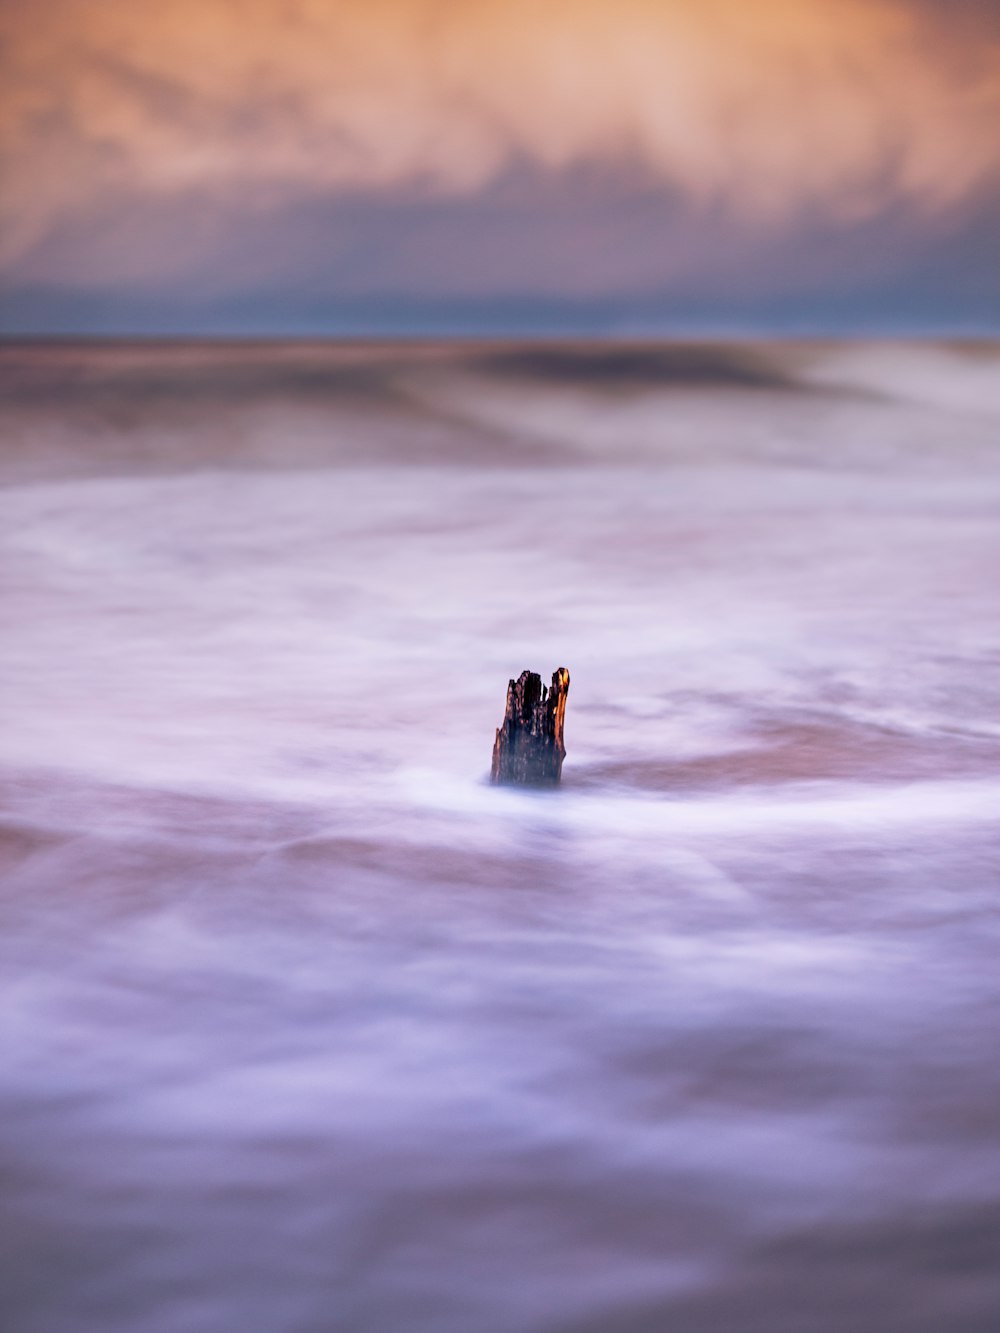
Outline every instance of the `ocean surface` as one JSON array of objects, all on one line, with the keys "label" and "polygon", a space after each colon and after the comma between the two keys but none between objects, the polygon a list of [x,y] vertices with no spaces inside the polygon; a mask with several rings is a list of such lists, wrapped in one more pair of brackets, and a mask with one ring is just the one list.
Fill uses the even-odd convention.
[{"label": "ocean surface", "polygon": [[[971,344],[246,346],[3,346],[0,422],[0,1328],[25,1333],[996,1333],[1000,1303],[1000,346]],[[509,676],[571,670],[564,785],[549,794],[492,789],[485,780]]]}]

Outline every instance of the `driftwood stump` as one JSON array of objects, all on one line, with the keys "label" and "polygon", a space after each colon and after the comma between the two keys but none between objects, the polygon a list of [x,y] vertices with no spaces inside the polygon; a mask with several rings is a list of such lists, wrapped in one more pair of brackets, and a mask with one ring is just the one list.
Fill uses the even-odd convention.
[{"label": "driftwood stump", "polygon": [[505,719],[497,731],[492,757],[491,780],[494,784],[511,785],[549,786],[559,784],[565,751],[563,732],[567,697],[570,678],[566,668],[560,668],[553,674],[551,687],[543,687],[539,674],[525,670],[517,680],[510,680],[507,693]]}]

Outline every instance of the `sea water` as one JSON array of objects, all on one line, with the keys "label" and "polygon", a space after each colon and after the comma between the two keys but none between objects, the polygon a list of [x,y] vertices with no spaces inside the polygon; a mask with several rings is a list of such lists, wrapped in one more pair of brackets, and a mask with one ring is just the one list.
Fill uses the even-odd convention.
[{"label": "sea water", "polygon": [[[934,345],[70,346],[2,349],[0,501],[0,926],[0,1326],[17,1333],[993,1333],[1000,1309],[1000,348]],[[485,780],[509,676],[571,670],[563,786],[547,793],[492,789]]]}]

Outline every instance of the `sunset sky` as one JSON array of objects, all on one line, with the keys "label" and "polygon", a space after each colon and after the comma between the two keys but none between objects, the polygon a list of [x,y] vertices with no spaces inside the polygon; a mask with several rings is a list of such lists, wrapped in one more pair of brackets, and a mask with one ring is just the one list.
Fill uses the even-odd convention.
[{"label": "sunset sky", "polygon": [[154,6],[131,0],[0,0],[0,332],[286,333],[820,331],[1000,331],[1000,2],[981,0],[172,0]]}]

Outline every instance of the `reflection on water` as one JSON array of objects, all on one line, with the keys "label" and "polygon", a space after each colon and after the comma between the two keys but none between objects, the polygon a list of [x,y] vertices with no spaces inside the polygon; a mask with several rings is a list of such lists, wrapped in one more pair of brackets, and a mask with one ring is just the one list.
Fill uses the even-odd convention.
[{"label": "reflection on water", "polygon": [[[328,1333],[529,1333],[992,1333],[1000,1316],[1000,1068],[996,1062],[1000,753],[1000,355],[995,348],[5,348],[1,512],[3,710],[0,1150],[1,1326],[22,1333]],[[564,786],[552,795],[492,790],[483,782],[508,676],[567,663],[572,673]]]}]

